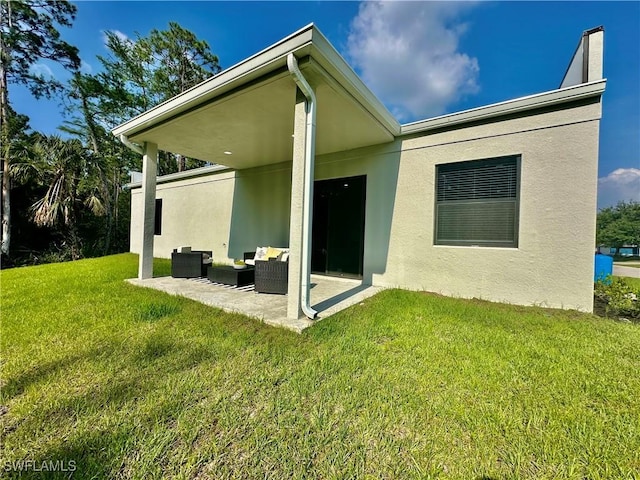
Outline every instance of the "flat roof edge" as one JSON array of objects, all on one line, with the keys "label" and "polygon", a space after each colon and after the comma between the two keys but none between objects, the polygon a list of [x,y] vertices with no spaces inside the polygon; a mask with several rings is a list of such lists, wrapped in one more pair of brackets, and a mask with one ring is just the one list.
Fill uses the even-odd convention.
[{"label": "flat roof edge", "polygon": [[241,61],[175,97],[160,104],[110,130],[114,136],[126,135],[130,137],[151,126],[182,113],[225,92],[231,88],[240,87],[252,79],[265,75],[281,66],[286,66],[286,55],[293,52],[298,57],[307,55],[318,60],[317,65],[329,66],[332,74],[351,96],[356,99],[394,136],[400,134],[400,124],[379,99],[373,94],[350,66],[314,23],[311,23],[248,58]]},{"label": "flat roof edge", "polygon": [[606,79],[595,81],[527,96],[441,116],[402,125],[400,136],[418,133],[434,129],[447,127],[491,118],[504,115],[568,102],[599,95],[605,91]]},{"label": "flat roof edge", "polygon": [[[233,170],[229,167],[220,165],[210,165],[212,166],[207,166],[184,171],[182,172],[177,172],[157,177],[156,183],[158,184],[165,183],[202,176],[204,176],[223,171],[228,171]],[[124,185],[123,188],[126,190],[142,187],[142,182],[132,182]]]},{"label": "flat roof edge", "polygon": [[257,72],[268,67],[282,57],[280,50],[282,46],[287,45],[286,51],[299,49],[312,42],[313,31],[318,29],[311,23],[249,57],[229,67],[180,94],[113,128],[110,132],[116,136],[125,135],[129,136],[150,123],[155,123],[163,119],[177,114],[206,99],[208,95],[215,94],[217,90],[227,85],[241,82],[249,75]]}]

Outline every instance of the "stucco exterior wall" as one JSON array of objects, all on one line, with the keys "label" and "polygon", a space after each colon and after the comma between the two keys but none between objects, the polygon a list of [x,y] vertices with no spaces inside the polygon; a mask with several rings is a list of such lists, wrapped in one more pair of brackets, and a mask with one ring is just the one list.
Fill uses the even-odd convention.
[{"label": "stucco exterior wall", "polygon": [[[517,304],[592,310],[593,272],[600,102],[595,99],[553,109],[541,110],[454,128],[431,131],[400,138],[385,145],[320,156],[316,159],[315,180],[361,175],[367,175],[366,200],[364,282],[373,285],[425,290],[460,297],[474,297]],[[221,172],[202,177],[158,185],[157,197],[163,199],[163,235],[155,237],[154,256],[169,257],[173,248],[186,244],[198,249],[213,249],[216,261],[229,261],[260,245],[288,246],[291,185],[291,162],[234,172]],[[435,181],[436,164],[490,158],[516,154],[521,156],[518,248],[434,246]],[[138,188],[132,192],[132,252],[140,252],[139,235],[141,196]]]},{"label": "stucco exterior wall", "polygon": [[[162,199],[162,235],[154,235],[154,257],[163,258],[170,258],[172,250],[178,246],[189,245],[196,250],[213,250],[214,258],[227,257],[224,245],[228,242],[235,180],[235,172],[221,172],[212,175],[166,183],[157,185],[156,199]],[[142,189],[133,189],[132,197],[131,252],[139,253],[141,248],[136,226],[140,220],[142,205]]]},{"label": "stucco exterior wall", "polygon": [[[403,139],[394,146],[400,148],[396,187],[372,176],[377,186],[370,189],[368,183],[365,271],[371,272],[373,284],[431,291],[453,296],[470,297],[528,305],[534,304],[591,311],[592,303],[599,117],[601,104],[591,102],[560,110],[550,111]],[[519,212],[519,243],[517,248],[434,246],[435,172],[438,164],[503,156],[521,154],[521,181]],[[367,164],[371,173],[395,163],[395,152],[364,152],[360,158],[356,151],[341,172],[352,172],[356,165]],[[388,241],[375,235],[387,218],[370,201],[393,207]],[[334,155],[333,174],[338,174],[339,159]],[[383,269],[377,264],[372,273],[372,263],[386,262]],[[393,178],[388,167],[385,178]],[[387,249],[386,257],[377,258]]]},{"label": "stucco exterior wall", "polygon": [[[234,258],[242,258],[243,252],[254,250],[259,245],[286,246],[288,242],[290,190],[290,163],[235,172],[231,171],[218,172],[205,176],[158,184],[156,198],[163,200],[162,223],[162,234],[154,236],[154,256],[160,258],[170,258],[173,248],[187,244],[194,249],[212,250],[215,262],[231,263]],[[140,188],[132,189],[130,251],[139,254],[141,247],[142,193]]]},{"label": "stucco exterior wall", "polygon": [[384,146],[367,148],[354,151],[322,156],[316,160],[315,179],[319,180],[366,175],[366,192],[363,279],[366,284],[373,284],[374,275],[383,275],[386,271],[394,209],[400,160],[400,149],[401,142],[395,142]]}]

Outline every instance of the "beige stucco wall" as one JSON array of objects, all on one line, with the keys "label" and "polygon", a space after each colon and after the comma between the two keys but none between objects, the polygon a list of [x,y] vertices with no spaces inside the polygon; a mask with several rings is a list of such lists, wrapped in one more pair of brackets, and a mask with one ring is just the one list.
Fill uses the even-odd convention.
[{"label": "beige stucco wall", "polygon": [[[461,297],[473,297],[519,304],[592,310],[593,264],[595,229],[598,136],[600,103],[582,104],[571,108],[517,117],[443,132],[405,138],[377,152],[373,149],[323,158],[318,162],[317,177],[350,175],[360,171],[368,174],[366,233],[365,278],[369,272],[373,284],[431,291]],[[445,163],[488,158],[521,154],[521,180],[519,218],[519,244],[517,248],[455,247],[434,245],[435,165]],[[392,207],[388,245],[384,235],[388,218],[383,206]],[[397,176],[392,174],[397,163]],[[342,163],[342,155],[350,158]]]},{"label": "beige stucco wall", "polygon": [[366,194],[363,280],[369,284],[374,284],[374,275],[380,275],[385,273],[387,268],[388,250],[391,235],[401,231],[392,232],[392,222],[400,161],[400,141],[392,144],[330,155],[321,156],[316,160],[315,179],[317,180],[366,175]]},{"label": "beige stucco wall", "polygon": [[[540,111],[453,129],[401,138],[386,145],[321,156],[316,159],[315,180],[361,175],[367,175],[364,281],[376,285],[420,289],[461,297],[474,297],[517,304],[572,308],[588,311],[592,309],[593,265],[600,102],[582,102],[568,108]],[[159,185],[157,198],[163,198],[163,232],[156,237],[154,255],[168,258],[172,249],[180,245],[201,249],[212,249],[217,260],[237,258],[257,245],[285,246],[288,242],[291,183],[291,162],[237,172],[226,172]],[[515,248],[433,246],[434,223],[435,165],[491,157],[521,154],[521,182],[519,214],[519,246]],[[132,252],[138,252],[137,227],[140,223],[141,197],[138,188],[132,194]]]},{"label": "beige stucco wall", "polygon": [[[226,257],[226,246],[229,236],[235,178],[235,172],[224,172],[206,176],[157,185],[156,198],[162,199],[162,234],[154,236],[154,257],[170,258],[172,250],[178,246],[189,245],[194,249],[213,250],[214,258]],[[142,203],[141,189],[133,189],[132,196],[131,252],[139,253],[141,248],[136,226],[141,215]]]},{"label": "beige stucco wall", "polygon": [[[527,305],[534,304],[591,311],[593,300],[593,258],[595,230],[599,103],[577,107],[410,139],[403,140],[386,271],[373,277],[373,284],[421,289],[462,297],[474,297]],[[514,154],[521,154],[521,179],[519,217],[519,243],[517,248],[501,248],[434,246],[435,164],[487,158]]]},{"label": "beige stucco wall", "polygon": [[[156,198],[163,199],[162,234],[154,236],[154,257],[169,258],[174,248],[184,245],[201,250],[212,250],[215,261],[229,263],[236,258],[242,258],[243,252],[253,250],[259,245],[287,246],[288,241],[290,190],[290,163],[235,172],[231,171],[218,172],[205,176],[158,184]],[[141,188],[132,189],[130,250],[138,254],[141,249],[141,237],[139,231],[142,212],[142,197]]]}]

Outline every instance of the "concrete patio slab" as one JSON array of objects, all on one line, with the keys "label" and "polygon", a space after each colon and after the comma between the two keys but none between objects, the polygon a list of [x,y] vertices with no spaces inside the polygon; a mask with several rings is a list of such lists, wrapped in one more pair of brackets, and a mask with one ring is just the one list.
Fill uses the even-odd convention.
[{"label": "concrete patio slab", "polygon": [[318,313],[318,318],[313,321],[306,318],[294,319],[287,319],[287,295],[262,294],[254,292],[252,286],[236,288],[212,283],[205,278],[195,279],[187,279],[168,277],[159,277],[148,279],[129,279],[128,282],[134,285],[162,291],[174,295],[179,295],[228,312],[239,313],[255,318],[269,325],[286,328],[299,333],[313,324],[363,300],[381,291],[382,287],[363,285],[362,281],[316,275],[311,275],[311,305]]}]

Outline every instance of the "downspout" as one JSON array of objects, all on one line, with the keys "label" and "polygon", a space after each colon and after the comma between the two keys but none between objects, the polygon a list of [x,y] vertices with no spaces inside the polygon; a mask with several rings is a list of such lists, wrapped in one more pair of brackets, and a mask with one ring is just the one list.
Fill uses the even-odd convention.
[{"label": "downspout", "polygon": [[129,141],[129,140],[126,135],[122,134],[119,137],[120,142],[126,146],[133,151],[142,155],[144,155],[144,151],[142,147]]},{"label": "downspout", "polygon": [[301,307],[304,314],[310,319],[314,319],[318,313],[310,307],[310,271],[311,233],[312,224],[311,211],[311,206],[313,195],[313,181],[315,150],[316,104],[315,94],[300,70],[295,56],[290,52],[287,57],[287,63],[288,69],[298,87],[306,97],[306,125],[304,167],[303,204],[302,252],[301,289]]}]

